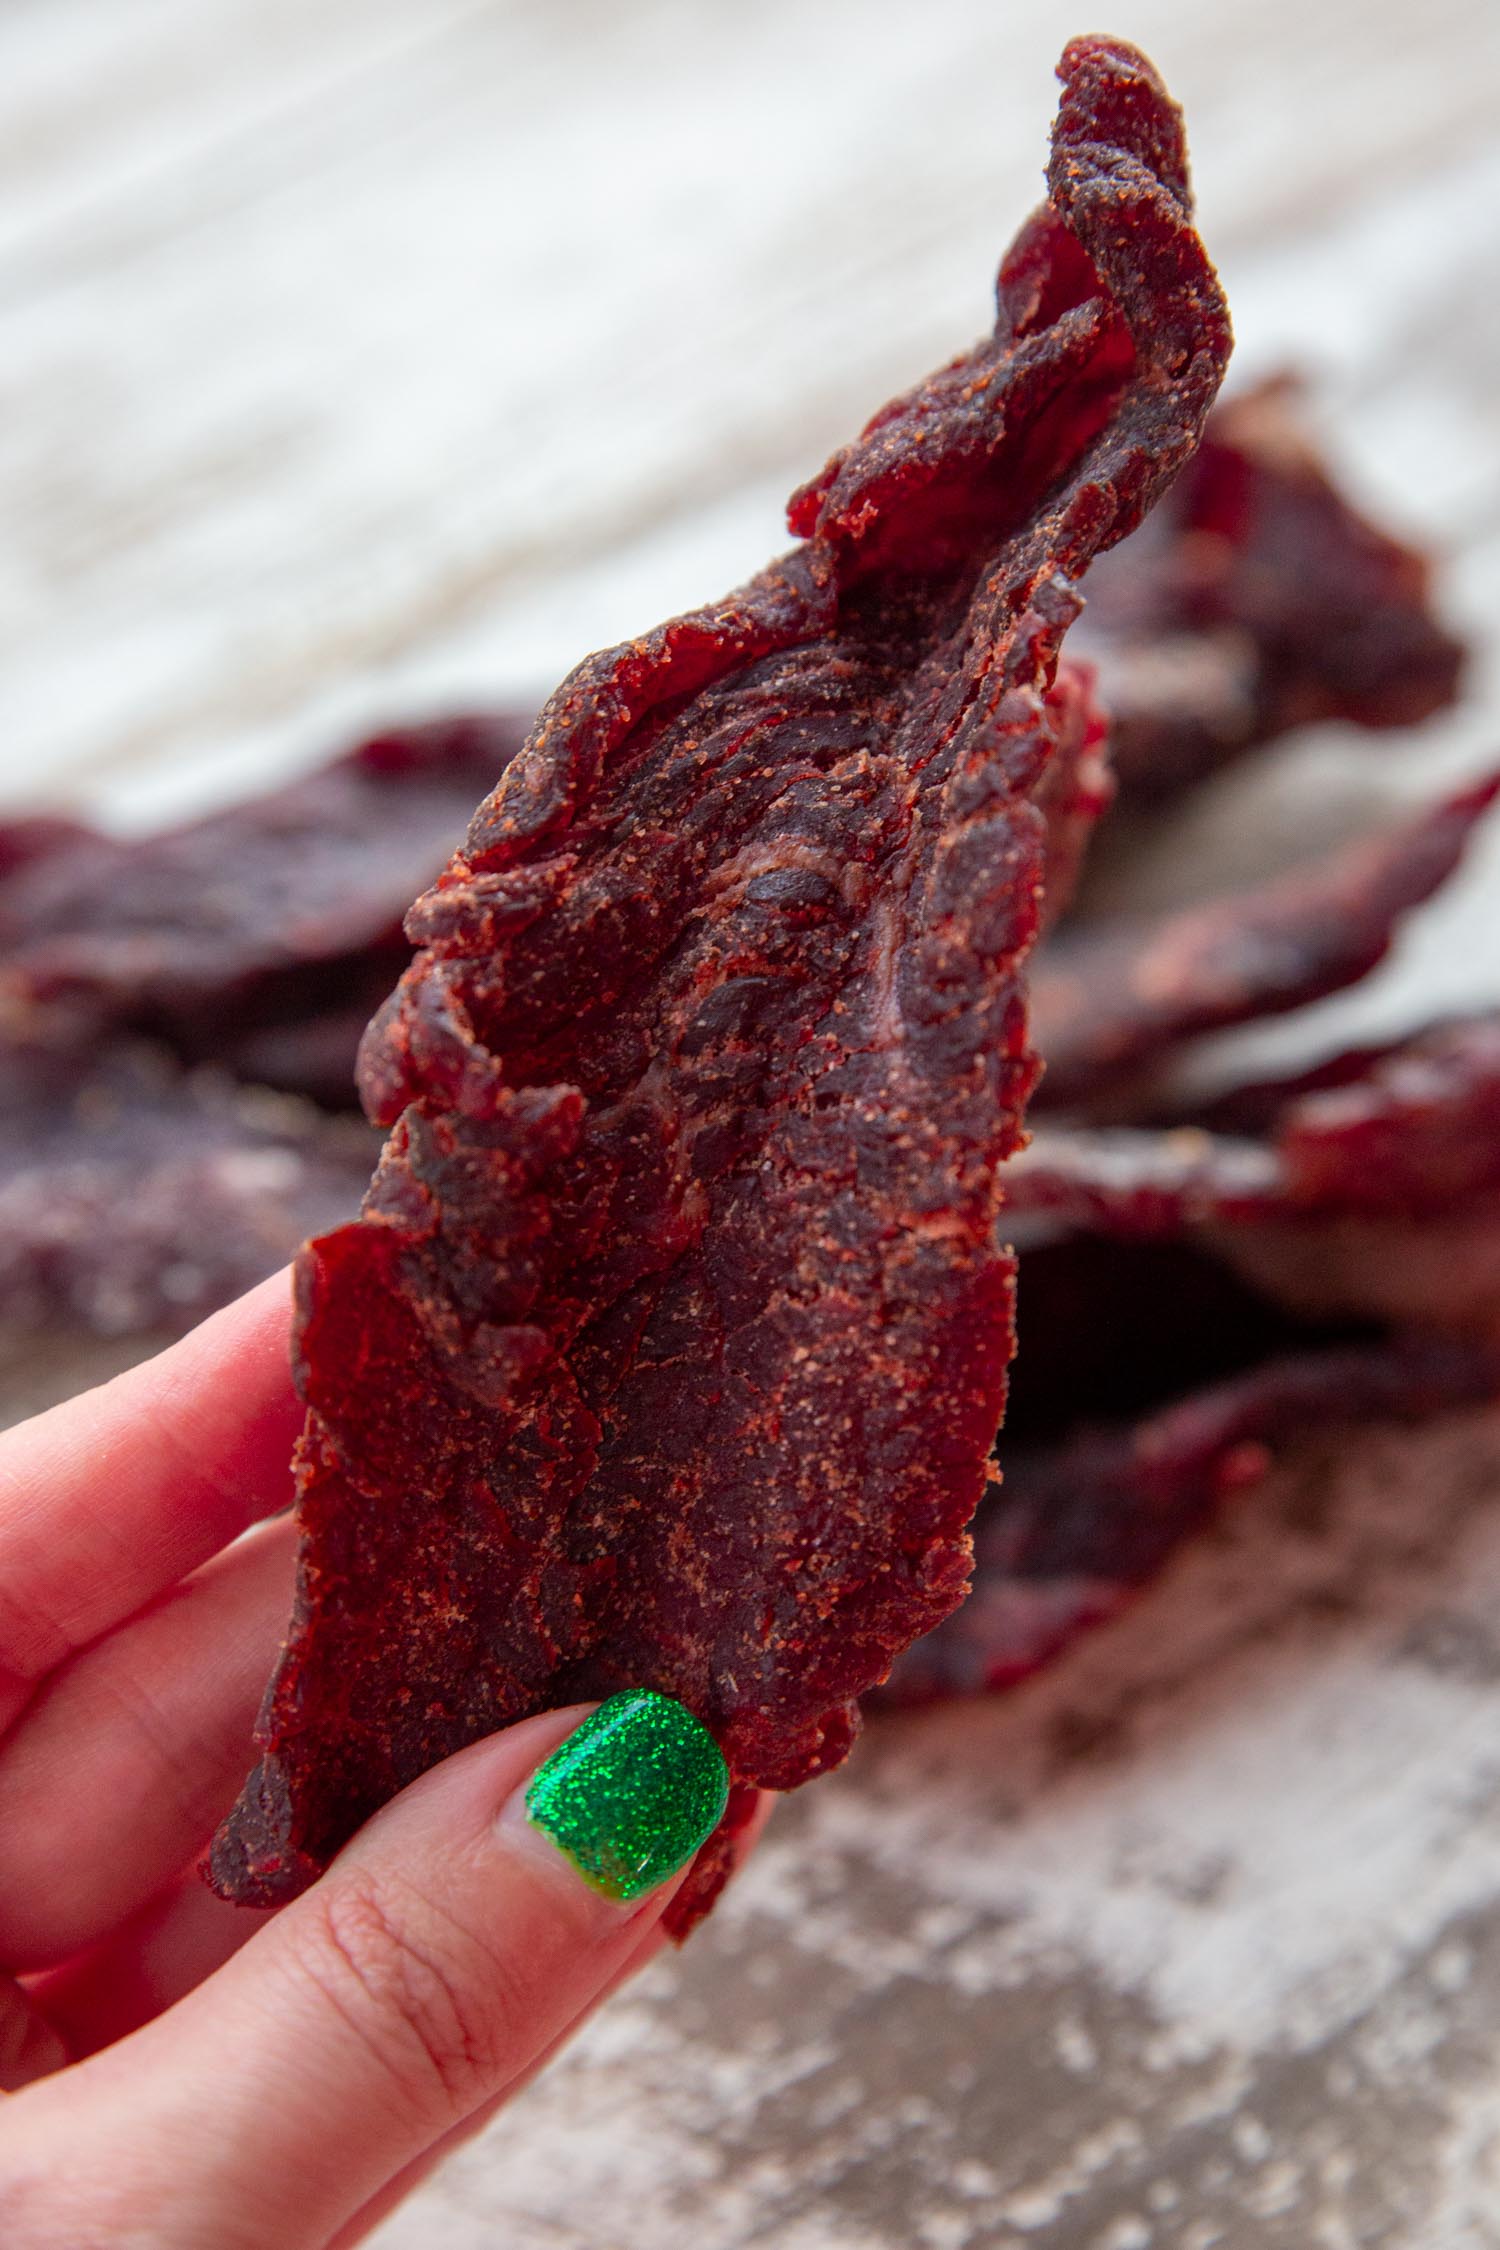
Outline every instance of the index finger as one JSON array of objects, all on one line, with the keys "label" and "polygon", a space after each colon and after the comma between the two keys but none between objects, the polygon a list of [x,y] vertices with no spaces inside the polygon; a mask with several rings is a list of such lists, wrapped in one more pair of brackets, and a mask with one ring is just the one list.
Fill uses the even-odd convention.
[{"label": "index finger", "polygon": [[0,1436],[0,1719],[59,1661],[122,1620],[207,1559],[252,1523],[291,1501],[290,1449],[302,1418],[289,1367],[290,1279],[285,1269],[146,1363]]}]

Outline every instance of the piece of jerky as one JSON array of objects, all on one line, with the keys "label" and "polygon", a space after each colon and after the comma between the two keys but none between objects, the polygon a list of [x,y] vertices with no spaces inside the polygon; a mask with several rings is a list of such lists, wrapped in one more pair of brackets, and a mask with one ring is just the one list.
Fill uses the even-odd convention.
[{"label": "piece of jerky", "polygon": [[1296,725],[1337,718],[1377,729],[1414,724],[1455,699],[1465,651],[1432,612],[1428,561],[1368,521],[1340,492],[1302,427],[1296,382],[1280,377],[1221,404],[1211,416],[1201,448],[1162,506],[1093,576],[1076,646],[1096,662],[1114,730],[1114,762],[1124,803],[1158,803]]},{"label": "piece of jerky", "polygon": [[1401,917],[1432,896],[1456,866],[1476,824],[1500,792],[1500,776],[1492,776],[1368,839],[1361,839],[1302,869],[1220,899],[1152,918],[1116,917],[1067,926],[1050,939],[1032,974],[1033,1034],[1047,1064],[1037,1106],[1077,1110],[1114,1098],[1149,1066],[1195,1036],[1307,1004],[1360,980],[1386,955]]},{"label": "piece of jerky", "polygon": [[[372,1115],[395,1126],[361,1221],[311,1246],[301,1259],[297,1368],[310,1413],[298,1463],[303,1556],[293,1627],[257,1729],[261,1759],[212,1851],[212,1880],[226,1896],[266,1904],[300,1891],[370,1811],[438,1758],[524,1713],[646,1682],[684,1699],[723,1744],[737,1790],[798,1785],[846,1754],[861,1693],[960,1597],[1010,1350],[1011,1260],[994,1240],[1000,1178],[1033,1077],[1019,972],[1037,926],[1045,821],[1035,802],[1059,728],[1047,695],[1082,570],[1137,520],[1194,446],[1229,348],[1223,300],[1192,228],[1180,117],[1134,49],[1092,38],[1067,49],[1049,195],[1002,265],[995,334],[885,411],[790,504],[801,546],[726,600],[586,662],[560,690],[409,929],[423,950],[365,1044],[362,1078]],[[708,1906],[727,1865],[721,1833],[671,1909],[678,1935]]]},{"label": "piece of jerky", "polygon": [[1081,1431],[1061,1445],[1009,1452],[1003,1485],[992,1485],[975,1522],[975,1585],[967,1603],[901,1657],[876,1699],[883,1705],[909,1704],[1006,1688],[1043,1666],[1083,1632],[1115,1615],[1159,1572],[1177,1546],[1226,1498],[1260,1481],[1278,1451],[1299,1438],[1342,1424],[1380,1420],[1421,1421],[1443,1411],[1485,1402],[1500,1392],[1500,1363],[1493,1349],[1477,1341],[1415,1333],[1268,1361],[1120,1427]]},{"label": "piece of jerky", "polygon": [[1289,1101],[1266,1140],[1235,1138],[1192,1127],[1170,1129],[1046,1127],[1008,1169],[1004,1230],[1027,1253],[1067,1238],[1191,1249],[1301,1321],[1374,1323],[1500,1337],[1500,1019],[1482,1018],[1438,1028],[1371,1062],[1363,1078]]},{"label": "piece of jerky", "polygon": [[1412,1217],[1470,1208],[1500,1187],[1500,1014],[1444,1024],[1365,1056],[1357,1076],[1353,1057],[1339,1058],[1347,1078],[1293,1092],[1280,1106],[1267,1137],[1235,1136],[1197,1126],[1091,1128],[1058,1123],[1041,1127],[1008,1170],[1005,1227],[1021,1243],[1069,1230],[1099,1231],[1118,1238],[1169,1239],[1201,1226],[1244,1226],[1355,1213],[1398,1213]]},{"label": "piece of jerky", "polygon": [[1322,1216],[1294,1213],[1283,1222],[1205,1229],[1201,1240],[1261,1291],[1311,1320],[1359,1319],[1500,1337],[1500,1193],[1492,1188],[1463,1201],[1425,1212],[1354,1210]]},{"label": "piece of jerky", "polygon": [[[358,1030],[388,994],[411,955],[400,924],[411,896],[441,868],[473,809],[524,740],[524,722],[502,713],[437,722],[384,734],[285,788],[136,842],[79,830],[17,867],[0,892],[0,967],[13,992],[92,1013],[99,1034],[123,1029],[161,1041],[187,1060],[206,1060],[326,1097],[337,1087],[350,1100]],[[297,1024],[305,1028],[301,1047],[286,1035]]]},{"label": "piece of jerky", "polygon": [[1287,1172],[1275,1148],[1263,1141],[1214,1133],[1193,1125],[1162,1129],[1122,1127],[1095,1129],[1056,1125],[1041,1127],[1008,1169],[1004,1233],[1020,1249],[1064,1231],[1095,1231],[1118,1239],[1171,1240],[1204,1223],[1246,1223],[1284,1211],[1287,1198]]},{"label": "piece of jerky", "polygon": [[1114,784],[1109,758],[1109,723],[1095,696],[1091,670],[1061,663],[1047,706],[1055,738],[1055,748],[1033,798],[1046,823],[1043,928],[1054,925],[1071,901],[1093,831],[1114,800]]},{"label": "piece of jerky", "polygon": [[[1009,1411],[1004,1485],[987,1496],[976,1530],[976,1586],[969,1604],[899,1662],[885,1700],[912,1701],[1009,1685],[1118,1610],[1225,1494],[1256,1480],[1280,1445],[1347,1419],[1420,1418],[1500,1392],[1500,1323],[1483,1309],[1500,1305],[1500,1224],[1486,1222],[1482,1184],[1500,1164],[1493,1102],[1500,1027],[1477,1025],[1415,1045],[1438,1053],[1395,1070],[1387,1102],[1364,1089],[1359,1111],[1322,1094],[1291,1106],[1275,1143],[1233,1139],[1194,1128],[1094,1130],[1048,1125],[1009,1166],[1003,1228],[1020,1250],[1018,1356]],[[1436,1210],[1431,1196],[1445,1177],[1451,1201]]]},{"label": "piece of jerky", "polygon": [[1415,1037],[1376,1060],[1362,1077],[1340,1086],[1311,1091],[1287,1105],[1276,1125],[1275,1145],[1293,1202],[1323,1208],[1435,1211],[1500,1188],[1500,1015],[1453,1023]]},{"label": "piece of jerky", "polygon": [[[1387,1038],[1340,1049],[1292,1071],[1264,1076],[1238,1077],[1210,1095],[1165,1085],[1159,1093],[1154,1086],[1133,1116],[1136,1122],[1164,1128],[1192,1124],[1222,1135],[1265,1137],[1292,1105],[1306,1096],[1354,1084],[1368,1078],[1379,1065],[1410,1042],[1410,1028]],[[1441,1019],[1423,1030],[1445,1029],[1447,1019]]]},{"label": "piece of jerky", "polygon": [[8,879],[22,869],[100,841],[99,833],[86,825],[61,816],[37,815],[17,817],[0,821],[0,880]]},{"label": "piece of jerky", "polygon": [[105,1336],[189,1325],[285,1264],[303,1239],[357,1207],[369,1165],[371,1134],[355,1120],[329,1120],[290,1098],[250,1093],[205,1070],[185,1072],[162,1051],[126,1042],[92,1052],[71,1025],[11,1009],[0,1023],[0,1328],[7,1333],[71,1324]]},{"label": "piece of jerky", "polygon": [[1500,1019],[1490,1017],[1435,1029],[1376,1062],[1364,1078],[1342,1087],[1309,1094],[1290,1104],[1278,1121],[1273,1143],[1284,1181],[1278,1206],[1247,1227],[1218,1212],[1200,1237],[1249,1281],[1307,1318],[1366,1317],[1500,1337]]}]

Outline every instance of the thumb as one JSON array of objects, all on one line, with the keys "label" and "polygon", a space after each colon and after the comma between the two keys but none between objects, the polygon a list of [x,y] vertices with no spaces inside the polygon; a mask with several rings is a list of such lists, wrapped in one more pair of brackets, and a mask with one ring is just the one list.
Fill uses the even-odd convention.
[{"label": "thumb", "polygon": [[727,1776],[717,1745],[679,1703],[634,1690],[586,1716],[576,1709],[521,1723],[435,1767],[366,1825],[319,1883],[258,1932],[221,1970],[164,2016],[86,2062],[26,2089],[0,2109],[0,2180],[17,2250],[28,2244],[27,2213],[39,2214],[38,2242],[145,2244],[164,2250],[276,2243],[279,2250],[313,2250],[401,2170],[516,2082],[642,1950],[685,1866],[723,1813]]}]

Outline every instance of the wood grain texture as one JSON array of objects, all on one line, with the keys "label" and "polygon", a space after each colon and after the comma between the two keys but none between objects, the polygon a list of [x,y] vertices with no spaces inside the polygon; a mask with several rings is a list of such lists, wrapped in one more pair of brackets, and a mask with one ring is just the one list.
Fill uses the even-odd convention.
[{"label": "wood grain texture", "polygon": [[[130,824],[230,793],[310,758],[364,718],[546,688],[583,651],[731,584],[778,545],[783,494],[889,392],[978,332],[995,254],[1039,189],[1055,52],[1079,22],[1001,0],[764,0],[752,10],[720,0],[11,0],[0,16],[0,782],[11,802],[76,799]],[[613,2006],[539,2086],[380,2231],[382,2250],[1074,2250],[1491,2250],[1500,2240],[1500,1425],[1481,1415],[1423,1435],[1362,1434],[1299,1457],[1120,1625],[1005,1703],[879,1727],[849,1769],[783,1810],[757,1866],[689,1951]],[[1242,375],[1291,358],[1311,366],[1340,455],[1371,500],[1447,551],[1450,605],[1481,643],[1468,705],[1399,744],[1328,729],[1217,785],[1160,836],[1131,879],[1137,895],[1178,896],[1225,862],[1245,873],[1474,767],[1500,750],[1500,253],[1500,14],[1489,0],[1256,0],[1231,8],[1140,0],[1110,25],[1150,47],[1189,112],[1204,227],[1236,305]],[[1310,1049],[1426,1006],[1500,992],[1500,841],[1491,833],[1457,891],[1363,992],[1278,1033]],[[53,1357],[7,1382],[14,1400],[61,1379]]]}]

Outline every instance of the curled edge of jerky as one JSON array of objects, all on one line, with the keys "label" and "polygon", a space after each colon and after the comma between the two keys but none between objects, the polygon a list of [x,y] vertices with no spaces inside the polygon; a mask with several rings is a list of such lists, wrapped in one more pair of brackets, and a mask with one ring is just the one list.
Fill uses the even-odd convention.
[{"label": "curled edge of jerky", "polygon": [[[1041,819],[1031,802],[1053,735],[1042,705],[1091,554],[1129,530],[1194,445],[1229,350],[1224,302],[1190,225],[1180,120],[1146,62],[1123,44],[1082,39],[1067,49],[1046,206],[1002,267],[997,335],[887,410],[790,507],[803,547],[724,602],[587,663],[562,687],[410,930],[424,950],[366,1044],[366,1098],[394,1132],[362,1220],[310,1248],[300,1270],[299,1376],[311,1411],[299,1458],[302,1560],[294,1625],[256,1731],[261,1760],[214,1847],[210,1878],[226,1896],[267,1904],[299,1891],[376,1804],[461,1743],[534,1709],[638,1680],[682,1695],[715,1728],[739,1787],[796,1785],[845,1754],[861,1694],[914,1634],[958,1601],[1009,1351],[1009,1258],[993,1242],[997,1181],[1032,1075],[1016,971],[1036,928]],[[673,1905],[677,1935],[708,1905],[727,1861],[722,1831]],[[864,895],[842,908],[820,872],[819,822]],[[760,796],[778,780],[786,802],[757,841]],[[674,1476],[657,1496],[654,1464],[676,1447]]]}]

